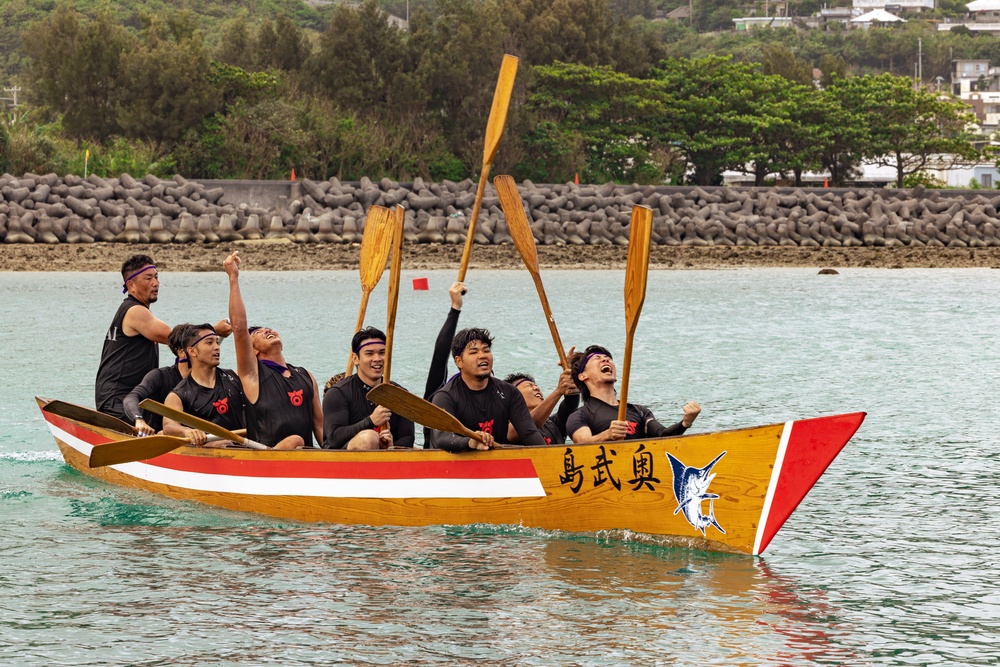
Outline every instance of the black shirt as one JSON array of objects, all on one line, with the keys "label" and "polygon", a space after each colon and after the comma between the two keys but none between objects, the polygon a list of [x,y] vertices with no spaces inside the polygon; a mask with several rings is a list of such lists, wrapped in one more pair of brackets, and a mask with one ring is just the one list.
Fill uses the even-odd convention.
[{"label": "black shirt", "polygon": [[139,403],[146,398],[150,398],[158,402],[162,403],[166,397],[183,378],[176,365],[154,369],[145,375],[141,383],[132,390],[123,400],[124,410],[129,421],[134,423],[136,417],[140,417],[152,428],[157,431],[162,430],[162,416],[139,408]]},{"label": "black shirt", "polygon": [[568,436],[567,427],[567,422],[569,418],[577,409],[579,405],[579,394],[569,394],[563,398],[555,415],[549,418],[543,425],[540,430],[546,444],[564,444]]},{"label": "black shirt", "polygon": [[123,323],[126,313],[133,307],[148,307],[129,294],[120,305],[107,332],[103,346],[98,370],[95,382],[95,403],[99,411],[130,421],[130,417],[125,413],[122,402],[125,396],[142,381],[145,375],[159,366],[158,344],[140,334],[128,336],[123,333]]},{"label": "black shirt", "polygon": [[[652,437],[663,437],[683,434],[687,430],[680,421],[670,426],[664,426],[657,421],[652,413],[644,406],[628,403],[626,411],[627,433],[624,439],[631,440]],[[567,423],[567,433],[571,438],[574,432],[585,426],[590,428],[592,434],[597,435],[610,427],[611,421],[618,419],[618,408],[592,396],[585,401],[583,407],[571,415]]]},{"label": "black shirt", "polygon": [[[362,381],[358,375],[354,374],[340,381],[326,392],[323,398],[324,432],[323,448],[336,449],[343,449],[353,437],[363,430],[376,428],[370,417],[377,405],[367,399],[367,393],[372,389]],[[413,422],[393,412],[387,425],[393,437],[393,447],[414,447],[414,426]]]},{"label": "black shirt", "polygon": [[245,428],[244,399],[241,382],[233,370],[215,368],[216,382],[213,388],[204,387],[195,381],[193,374],[185,378],[172,390],[181,400],[184,412],[191,415],[214,423],[230,431]]},{"label": "black shirt", "polygon": [[[521,393],[512,385],[493,377],[489,378],[485,389],[477,391],[470,389],[461,376],[457,376],[432,395],[431,402],[453,415],[469,430],[491,433],[498,444],[507,444],[508,425],[513,425],[520,438],[520,445],[544,445],[545,441],[535,425]],[[462,451],[468,449],[468,438],[462,435],[431,429],[430,446],[451,451]]]},{"label": "black shirt", "polygon": [[309,372],[305,368],[288,365],[292,376],[286,378],[281,372],[258,361],[258,397],[256,403],[247,404],[247,419],[248,437],[271,447],[290,435],[299,435],[303,440],[305,447],[312,447],[314,441],[313,430],[313,401],[315,393],[315,385]]}]

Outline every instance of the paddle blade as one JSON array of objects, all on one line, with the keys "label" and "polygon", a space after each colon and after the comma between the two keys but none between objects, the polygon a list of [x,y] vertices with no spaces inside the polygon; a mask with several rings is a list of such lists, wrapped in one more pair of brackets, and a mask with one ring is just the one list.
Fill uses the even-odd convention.
[{"label": "paddle blade", "polygon": [[115,417],[93,409],[58,400],[52,400],[42,407],[43,411],[84,423],[127,434],[136,435],[134,427]]},{"label": "paddle blade", "polygon": [[634,331],[645,298],[650,250],[651,231],[653,212],[649,207],[637,205],[632,208],[625,285],[625,313],[627,330]]},{"label": "paddle blade", "polygon": [[367,397],[369,401],[387,408],[391,411],[415,422],[432,429],[460,434],[477,440],[481,440],[474,432],[464,426],[456,417],[439,407],[394,385],[383,383],[378,385],[368,392]]},{"label": "paddle blade", "polygon": [[140,407],[156,414],[166,417],[191,428],[195,428],[205,432],[236,443],[243,444],[246,439],[238,434],[228,430],[214,423],[169,407],[152,399],[147,398],[140,403]]},{"label": "paddle blade", "polygon": [[508,175],[498,175],[494,181],[509,232],[514,243],[526,267],[530,272],[535,273],[539,272],[536,243],[530,228],[524,208],[523,201],[512,178]]},{"label": "paddle blade", "polygon": [[519,62],[519,58],[505,53],[501,66],[486,130],[485,139],[483,165],[491,165],[497,151],[503,133]]},{"label": "paddle blade", "polygon": [[371,206],[368,212],[361,244],[359,269],[361,282],[363,289],[370,291],[376,286],[384,271],[392,243],[394,217],[393,212],[382,206]]},{"label": "paddle blade", "polygon": [[174,450],[190,443],[184,438],[161,435],[155,435],[106,443],[93,447],[88,464],[90,468],[94,468],[150,459]]}]

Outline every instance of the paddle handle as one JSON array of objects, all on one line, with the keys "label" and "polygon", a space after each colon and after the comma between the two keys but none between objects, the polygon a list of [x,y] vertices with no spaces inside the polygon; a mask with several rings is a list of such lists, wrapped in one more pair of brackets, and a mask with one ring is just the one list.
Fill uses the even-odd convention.
[{"label": "paddle handle", "polygon": [[559,356],[560,364],[564,370],[569,370],[570,366],[559,334],[552,313],[540,276],[537,271],[532,271],[531,274],[541,303],[548,327]]},{"label": "paddle handle", "polygon": [[392,249],[392,258],[390,270],[390,280],[388,294],[386,334],[386,348],[383,371],[383,382],[388,383],[390,379],[390,375],[394,330],[397,310],[401,268],[404,219],[405,211],[402,206],[397,205],[395,212],[396,226],[394,230]]},{"label": "paddle handle", "polygon": [[[360,331],[363,325],[369,298],[371,290],[364,286],[362,292],[362,297],[359,308],[356,324],[354,330],[355,334]],[[352,373],[354,369],[354,353],[352,349],[349,356],[346,373],[345,377],[349,377]]]},{"label": "paddle handle", "polygon": [[483,198],[490,170],[491,164],[484,162],[472,210],[467,229],[467,236],[457,280],[459,282],[464,282],[471,255],[472,246],[474,242],[475,232]]},{"label": "paddle handle", "polygon": [[627,332],[627,338],[622,367],[621,387],[620,387],[618,411],[618,421],[625,421],[626,417],[629,379],[632,351],[632,346],[634,335],[634,328]]}]

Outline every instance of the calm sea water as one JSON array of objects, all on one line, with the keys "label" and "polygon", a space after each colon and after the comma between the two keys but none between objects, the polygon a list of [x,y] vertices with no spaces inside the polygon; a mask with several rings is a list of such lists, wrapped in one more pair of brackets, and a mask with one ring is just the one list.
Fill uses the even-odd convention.
[{"label": "calm sea water", "polygon": [[[511,527],[407,528],[299,524],[234,513],[109,486],[64,465],[31,397],[38,394],[92,405],[92,385],[102,337],[121,296],[115,274],[51,273],[0,274],[0,350],[5,363],[0,392],[0,665],[311,665],[480,664],[513,665],[994,665],[1000,662],[1000,576],[995,552],[1000,541],[997,312],[1000,270],[848,270],[837,276],[817,276],[815,270],[777,270],[652,272],[637,337],[629,396],[669,420],[686,400],[700,400],[704,410],[695,428],[706,431],[858,410],[870,413],[865,424],[760,559],[683,550],[628,533],[576,535]],[[247,270],[242,280],[252,320],[283,332],[288,360],[312,369],[320,382],[344,368],[361,293],[357,272],[257,273]],[[548,389],[557,377],[555,352],[527,272],[472,272],[461,324],[492,328],[497,374],[527,369]],[[625,341],[621,272],[550,272],[542,275],[565,344],[603,343],[619,354]],[[447,311],[452,272],[404,272],[397,327],[393,379],[421,392],[433,341]],[[224,273],[164,274],[156,314],[166,321],[215,321],[226,314]],[[385,283],[371,297],[367,323],[385,324]],[[428,276],[431,291],[415,292],[408,287],[413,277]],[[224,365],[234,364],[232,349],[224,346]]]}]

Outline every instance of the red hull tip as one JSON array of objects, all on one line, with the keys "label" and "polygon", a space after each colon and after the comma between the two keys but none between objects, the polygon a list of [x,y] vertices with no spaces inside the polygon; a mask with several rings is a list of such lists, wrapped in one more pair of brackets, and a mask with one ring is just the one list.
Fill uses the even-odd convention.
[{"label": "red hull tip", "polygon": [[773,494],[769,491],[770,502],[765,501],[765,511],[761,518],[762,524],[753,552],[758,555],[764,552],[771,540],[865,420],[866,412],[855,412],[841,415],[794,421],[787,423],[782,438],[783,446],[775,463],[775,470],[772,478]]}]

